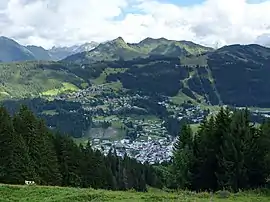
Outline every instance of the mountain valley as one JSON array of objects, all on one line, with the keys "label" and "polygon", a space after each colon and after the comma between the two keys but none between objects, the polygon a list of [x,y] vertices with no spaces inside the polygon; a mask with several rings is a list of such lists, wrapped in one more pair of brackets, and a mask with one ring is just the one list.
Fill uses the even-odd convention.
[{"label": "mountain valley", "polygon": [[[31,61],[14,61],[10,63],[0,63],[0,97],[5,107],[13,114],[21,104],[25,104],[40,117],[44,119],[50,128],[72,135],[78,143],[86,143],[89,139],[98,148],[108,152],[111,144],[120,148],[127,147],[130,155],[139,159],[147,159],[152,162],[167,160],[171,153],[167,148],[172,147],[174,137],[179,133],[181,124],[187,122],[193,125],[193,129],[197,130],[198,125],[202,120],[215,112],[219,106],[226,105],[233,107],[249,107],[253,109],[252,120],[259,123],[267,116],[270,100],[270,91],[268,87],[270,71],[270,49],[259,45],[235,45],[225,46],[216,50],[186,41],[173,41],[162,38],[156,39],[148,38],[136,44],[128,44],[120,37],[114,40],[100,44],[95,48],[69,56],[58,62],[51,61],[50,53],[41,47],[27,46],[28,49],[20,47],[17,49],[25,54],[19,57],[27,56]],[[139,149],[142,143],[148,152],[141,153]],[[163,158],[157,151],[166,154]],[[126,139],[133,142],[128,144]],[[30,53],[35,51],[35,56]]]}]

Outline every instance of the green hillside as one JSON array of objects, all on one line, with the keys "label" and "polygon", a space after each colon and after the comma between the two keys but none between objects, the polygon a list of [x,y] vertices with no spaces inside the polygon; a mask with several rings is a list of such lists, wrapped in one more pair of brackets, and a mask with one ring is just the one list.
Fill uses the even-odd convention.
[{"label": "green hillside", "polygon": [[195,202],[193,201],[206,202],[212,201],[219,202],[257,202],[255,201],[265,202],[269,201],[268,195],[257,192],[244,192],[236,194],[228,194],[230,195],[219,193],[212,195],[208,193],[196,193],[180,191],[178,192],[167,192],[160,190],[151,189],[148,193],[139,193],[131,191],[110,191],[89,189],[67,188],[53,187],[31,186],[16,186],[0,185],[0,202],[7,202],[11,201],[16,202],[16,201],[21,202],[31,201],[32,202],[38,202],[42,201],[51,202],[63,201],[68,202],[86,202],[84,201],[108,202],[112,201],[116,202],[120,201],[127,202],[139,202],[144,201],[151,202],[151,201],[155,202],[159,201],[174,202],[176,201],[181,202]]},{"label": "green hillside", "polygon": [[37,97],[41,95],[48,96],[54,96],[62,93],[76,91],[84,86],[88,85],[89,81],[88,79],[95,78],[102,72],[103,68],[102,66],[95,66],[87,67],[84,69],[79,65],[68,64],[52,62],[23,62],[19,63],[0,63],[0,98],[4,99],[13,98]]},{"label": "green hillside", "polygon": [[141,58],[145,58],[153,55],[157,55],[175,57],[179,57],[183,55],[195,55],[207,52],[213,49],[206,47],[187,41],[178,41],[168,40],[164,38],[157,39],[147,38],[142,41],[138,43],[131,44],[125,42],[122,37],[118,37],[117,39],[101,44],[91,51],[77,54],[71,56],[66,58],[65,61],[82,62],[102,61],[105,60],[109,61],[122,59],[125,60],[129,60],[141,57]]},{"label": "green hillside", "polygon": [[0,85],[1,93],[7,96],[18,98],[23,97],[35,97],[41,94],[49,94],[49,92],[57,91],[66,87],[64,90],[68,90],[71,86],[70,90],[77,89],[73,86],[78,86],[85,81],[81,80],[83,79],[78,78],[73,74],[68,74],[64,71],[45,68],[41,68],[38,63],[33,62],[29,62],[25,63],[0,64],[0,79],[1,83]]},{"label": "green hillside", "polygon": [[214,105],[223,104],[242,106],[253,106],[266,107],[270,101],[269,76],[270,72],[269,68],[270,62],[270,49],[257,45],[230,45],[214,51],[198,55],[190,55],[178,57],[154,56],[143,59],[135,59],[131,61],[116,61],[110,66],[116,68],[129,68],[124,72],[107,75],[107,81],[116,81],[120,80],[125,88],[137,91],[141,91],[149,93],[158,93],[167,96],[173,97],[184,94],[196,101]]},{"label": "green hillside", "polygon": [[120,38],[101,44],[92,51],[80,53],[69,57],[65,60],[71,60],[67,63],[39,62],[4,63],[0,64],[0,99],[9,98],[36,97],[40,95],[49,96],[54,96],[62,93],[79,90],[90,85],[100,85],[105,84],[115,90],[127,89],[132,91],[136,91],[153,94],[157,93],[168,97],[177,98],[175,100],[181,100],[178,95],[185,95],[180,97],[188,97],[186,100],[192,99],[197,103],[217,105],[220,104],[227,104],[232,105],[266,107],[270,100],[269,79],[270,49],[257,45],[236,45],[226,46],[214,51],[212,49],[205,47],[186,41],[176,41],[168,40],[163,38],[157,39],[148,38],[136,44],[129,44]]}]

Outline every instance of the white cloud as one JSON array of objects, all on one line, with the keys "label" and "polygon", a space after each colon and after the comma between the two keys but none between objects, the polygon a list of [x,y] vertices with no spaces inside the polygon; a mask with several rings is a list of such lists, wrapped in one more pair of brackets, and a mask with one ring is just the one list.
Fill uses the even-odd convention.
[{"label": "white cloud", "polygon": [[[76,43],[82,43],[86,41],[103,41],[112,39],[121,36],[129,42],[136,42],[146,37],[165,37],[170,39],[183,40],[189,40],[207,45],[213,45],[218,42],[222,45],[236,43],[267,43],[270,41],[269,37],[264,37],[270,35],[270,1],[258,1],[253,0],[252,4],[244,0],[208,0],[201,4],[185,7],[168,3],[162,3],[157,0],[46,0],[0,0],[0,35],[11,37],[24,44],[32,44],[41,45],[45,47],[50,47],[54,45],[72,45]],[[123,19],[118,17],[123,15]]]}]

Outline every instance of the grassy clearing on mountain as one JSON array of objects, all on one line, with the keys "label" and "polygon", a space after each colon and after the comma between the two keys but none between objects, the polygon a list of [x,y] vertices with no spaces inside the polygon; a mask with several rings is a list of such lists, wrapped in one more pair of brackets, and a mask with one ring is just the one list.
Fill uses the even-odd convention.
[{"label": "grassy clearing on mountain", "polygon": [[47,115],[53,116],[59,114],[56,110],[44,110],[42,113],[42,114]]},{"label": "grassy clearing on mountain", "polygon": [[143,201],[152,202],[163,201],[170,202],[174,201],[183,202],[192,202],[196,201],[201,202],[207,202],[211,201],[220,202],[226,201],[227,202],[268,202],[270,198],[267,194],[265,194],[258,192],[241,192],[236,194],[232,194],[220,192],[213,195],[205,192],[199,193],[190,192],[186,191],[174,191],[176,192],[168,191],[168,192],[161,190],[149,188],[149,191],[146,193],[140,193],[133,191],[109,191],[103,190],[85,189],[73,188],[55,187],[33,186],[22,186],[0,185],[0,202],[11,202],[9,201],[18,202],[27,202],[25,201],[38,202],[42,201],[51,202],[63,202],[61,201],[70,202],[79,202],[92,201],[105,202],[109,201],[120,202],[139,202]]},{"label": "grassy clearing on mountain", "polygon": [[160,120],[159,118],[153,115],[138,115],[132,114],[128,116],[130,119],[134,121],[135,120],[142,120],[147,121],[145,120],[152,121],[156,121]]},{"label": "grassy clearing on mountain", "polygon": [[119,81],[115,82],[106,83],[105,86],[106,86],[114,91],[118,91],[124,88],[123,87],[123,86],[121,82]]},{"label": "grassy clearing on mountain", "polygon": [[10,96],[7,92],[3,91],[1,92],[0,93],[0,100],[1,100],[4,99],[2,100],[10,98]]},{"label": "grassy clearing on mountain", "polygon": [[53,89],[46,91],[42,93],[41,94],[41,95],[46,96],[55,96],[62,93],[67,92],[73,92],[78,90],[80,89],[76,86],[74,84],[65,82],[66,83],[63,83],[61,87],[57,89]]},{"label": "grassy clearing on mountain", "polygon": [[184,102],[191,101],[192,103],[196,102],[191,98],[189,97],[185,94],[181,92],[180,92],[175,96],[171,97],[171,101],[175,104],[180,105],[184,103]]},{"label": "grassy clearing on mountain", "polygon": [[196,133],[199,129],[200,124],[190,124],[190,126],[193,132]]},{"label": "grassy clearing on mountain", "polygon": [[93,84],[98,85],[105,84],[106,82],[106,77],[111,74],[121,73],[126,71],[128,69],[126,68],[106,68],[100,75],[100,76],[93,80],[92,81]]},{"label": "grassy clearing on mountain", "polygon": [[[73,74],[59,69],[47,68],[36,62],[23,62],[21,63],[4,63],[0,64],[0,86],[1,92],[5,92],[5,96],[16,98],[31,97],[38,97],[42,91],[46,95],[54,95],[60,92],[64,92],[68,90],[76,90],[79,85],[85,81],[77,76]],[[1,94],[0,97],[4,97]]]},{"label": "grassy clearing on mountain", "polygon": [[197,66],[207,66],[207,55],[202,55],[200,56],[196,56],[182,57],[180,58],[181,64],[181,65],[194,66],[192,67]]}]

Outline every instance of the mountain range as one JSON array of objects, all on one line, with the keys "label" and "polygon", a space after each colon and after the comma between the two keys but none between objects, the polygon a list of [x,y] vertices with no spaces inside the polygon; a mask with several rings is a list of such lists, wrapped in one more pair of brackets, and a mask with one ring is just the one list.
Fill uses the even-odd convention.
[{"label": "mountain range", "polygon": [[95,84],[97,80],[99,85],[120,82],[124,89],[151,94],[159,94],[173,98],[183,96],[195,101],[214,105],[225,104],[243,106],[254,106],[267,107],[270,102],[270,68],[270,48],[255,44],[245,45],[236,44],[222,47],[217,50],[187,41],[174,41],[163,38],[157,39],[147,38],[138,43],[127,43],[120,37],[114,40],[99,44],[92,43],[68,48],[53,48],[47,51],[41,47],[31,46],[22,46],[10,39],[1,36],[0,59],[4,62],[30,60],[52,60],[52,52],[57,53],[58,60],[66,55],[59,52],[80,52],[69,56],[58,62],[45,61],[41,62],[29,62],[3,63],[0,67],[0,87],[1,97],[35,97],[41,95],[62,93],[67,90],[77,90]]},{"label": "mountain range", "polygon": [[9,38],[5,37],[0,37],[0,61],[4,62],[25,61],[41,60],[50,61],[56,61],[60,60],[78,62],[76,63],[99,61],[109,61],[122,59],[127,60],[133,59],[138,57],[143,58],[153,55],[170,55],[171,57],[175,57],[189,55],[195,55],[214,50],[211,48],[202,46],[189,41],[180,41],[168,40],[164,38],[157,39],[147,38],[138,43],[127,43],[120,37],[116,38],[115,40],[109,41],[99,44],[95,42],[85,43],[81,45],[76,45],[69,47],[52,47],[51,49],[47,50],[42,47],[32,45],[24,46]]},{"label": "mountain range", "polygon": [[54,47],[48,50],[44,49],[43,47],[31,45],[25,46],[22,45],[12,39],[2,36],[0,38],[0,61],[4,62],[25,61],[41,60],[50,61],[55,61],[63,59],[71,55],[82,52],[90,50],[94,48],[99,44],[95,42],[85,43],[80,45],[76,45],[69,47]]},{"label": "mountain range", "polygon": [[70,61],[80,63],[84,63],[96,61],[96,62],[101,61],[127,60],[131,60],[137,58],[146,58],[150,56],[160,55],[164,55],[172,57],[177,57],[189,55],[196,55],[204,53],[209,51],[213,51],[214,49],[196,44],[192,42],[188,41],[180,41],[170,40],[163,38],[155,39],[151,38],[147,38],[138,43],[127,43],[120,37],[108,42],[99,44],[97,47],[90,51],[78,53],[67,57],[63,61]]},{"label": "mountain range", "polygon": [[[59,129],[64,133],[71,134],[75,137],[80,137],[94,125],[85,115],[93,113],[86,110],[92,109],[100,118],[115,116],[112,106],[119,110],[117,115],[131,117],[135,115],[151,115],[167,120],[166,116],[172,112],[175,108],[189,105],[198,106],[211,110],[217,108],[212,106],[224,105],[244,107],[269,108],[270,100],[270,48],[255,44],[245,45],[234,44],[214,49],[187,41],[175,41],[162,38],[158,39],[147,38],[138,43],[127,43],[120,37],[114,40],[102,43],[93,48],[88,43],[84,46],[75,46],[68,48],[53,48],[49,50],[35,46],[23,46],[10,39],[2,37],[0,45],[0,93],[1,104],[5,105],[14,113],[20,104],[26,104],[32,108],[37,115],[45,119],[48,126]],[[112,128],[122,134],[121,128],[117,122]],[[117,101],[104,103],[110,98]],[[64,56],[75,52],[75,54],[65,57]],[[55,55],[52,59],[52,51]],[[133,96],[138,98],[133,100]]]}]

